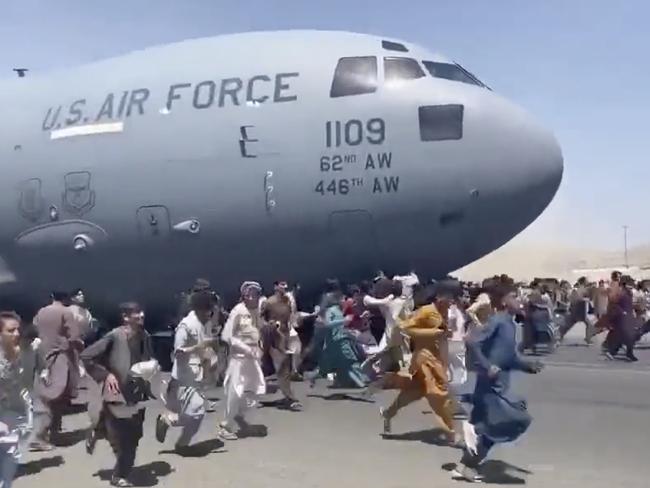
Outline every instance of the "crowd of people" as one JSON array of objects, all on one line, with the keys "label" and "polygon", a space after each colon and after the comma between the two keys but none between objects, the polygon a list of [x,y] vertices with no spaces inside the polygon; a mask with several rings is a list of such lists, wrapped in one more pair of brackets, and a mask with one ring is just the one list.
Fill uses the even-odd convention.
[{"label": "crowd of people", "polygon": [[[145,401],[160,401],[165,409],[156,419],[155,438],[163,443],[170,429],[180,429],[174,448],[181,455],[193,453],[192,441],[212,403],[206,398],[206,389],[222,384],[224,391],[224,414],[214,433],[225,442],[235,441],[250,428],[246,411],[257,406],[270,376],[274,376],[282,397],[279,406],[299,412],[304,408],[291,382],[305,380],[313,387],[319,380],[331,381],[333,386],[358,389],[360,398],[372,402],[379,390],[398,390],[393,403],[379,411],[385,435],[392,431],[392,419],[408,404],[425,398],[436,416],[442,442],[464,451],[454,477],[471,481],[481,480],[481,465],[494,444],[518,439],[532,422],[524,401],[510,392],[510,372],[540,373],[543,364],[524,355],[544,342],[552,347],[578,322],[584,322],[588,344],[597,333],[607,331],[603,353],[611,360],[624,347],[627,359],[634,362],[634,345],[649,329],[646,313],[649,293],[645,283],[636,284],[631,278],[614,272],[609,283],[590,284],[582,278],[573,286],[556,280],[536,280],[528,285],[518,284],[506,276],[492,277],[480,285],[460,282],[451,278],[422,283],[415,273],[389,278],[381,272],[375,279],[344,288],[338,280],[328,280],[318,304],[310,313],[299,310],[296,290],[277,280],[271,295],[265,298],[261,284],[250,280],[240,284],[240,300],[228,313],[207,280],[199,280],[183,297],[174,333],[171,378],[163,382],[150,337],[144,326],[144,310],[135,302],[120,305],[120,325],[101,335],[80,291],[52,294],[52,301],[28,322],[13,312],[0,312],[0,488],[10,488],[22,450],[49,451],[57,444],[64,409],[78,394],[81,381],[87,385],[88,428],[85,449],[91,455],[99,438],[108,440],[116,459],[110,484],[120,487],[131,486],[129,479],[143,432]],[[476,374],[474,394],[463,393],[470,371]],[[521,341],[517,341],[519,327],[523,332]]]},{"label": "crowd of people", "polygon": [[524,334],[519,351],[529,350],[535,353],[537,344],[545,339],[553,345],[555,341],[562,342],[565,336],[576,324],[581,323],[585,330],[585,343],[591,345],[595,336],[607,331],[607,337],[602,343],[602,353],[609,360],[613,360],[622,348],[625,348],[625,359],[633,362],[637,361],[634,351],[635,346],[650,330],[650,281],[635,281],[631,276],[615,271],[608,282],[601,280],[596,283],[590,283],[583,276],[573,286],[566,281],[548,280],[535,280],[527,287],[520,288],[526,304],[525,317],[522,321]]}]

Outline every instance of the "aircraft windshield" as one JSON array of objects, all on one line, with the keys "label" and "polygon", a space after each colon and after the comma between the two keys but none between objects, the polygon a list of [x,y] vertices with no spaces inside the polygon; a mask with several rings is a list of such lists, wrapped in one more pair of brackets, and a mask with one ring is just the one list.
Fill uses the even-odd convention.
[{"label": "aircraft windshield", "polygon": [[418,63],[415,59],[399,57],[384,57],[385,81],[388,85],[406,80],[418,79],[426,75]]},{"label": "aircraft windshield", "polygon": [[425,67],[433,77],[470,84],[486,88],[488,87],[472,74],[457,64],[453,63],[447,63],[428,61],[424,61],[423,63]]},{"label": "aircraft windshield", "polygon": [[367,56],[365,57],[353,57],[341,58],[337,65],[331,87],[330,96],[333,98],[347,96],[366,94],[376,92],[378,83],[377,76],[377,57]]}]

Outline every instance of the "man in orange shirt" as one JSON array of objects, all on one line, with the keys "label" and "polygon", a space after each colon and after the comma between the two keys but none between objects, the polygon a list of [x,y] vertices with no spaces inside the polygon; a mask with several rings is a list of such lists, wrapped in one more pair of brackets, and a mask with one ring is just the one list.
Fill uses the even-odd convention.
[{"label": "man in orange shirt", "polygon": [[400,323],[399,330],[410,338],[414,350],[408,375],[401,373],[388,373],[385,379],[385,387],[397,388],[401,390],[392,404],[386,409],[381,409],[381,415],[384,421],[384,433],[388,434],[391,430],[391,420],[400,409],[421,398],[426,398],[440,422],[448,441],[453,444],[455,437],[453,415],[453,402],[448,385],[447,363],[446,359],[447,341],[451,334],[447,326],[448,309],[455,299],[450,286],[443,282],[436,285],[420,289],[414,294],[415,310],[410,318]]}]

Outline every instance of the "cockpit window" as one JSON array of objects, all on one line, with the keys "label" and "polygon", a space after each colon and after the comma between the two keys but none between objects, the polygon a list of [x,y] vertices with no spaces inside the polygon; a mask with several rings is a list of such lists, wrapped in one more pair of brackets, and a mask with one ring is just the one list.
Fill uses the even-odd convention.
[{"label": "cockpit window", "polygon": [[367,56],[365,57],[351,57],[341,58],[338,63],[335,72],[333,81],[331,86],[330,97],[340,97],[373,93],[377,90],[378,78],[377,57]]},{"label": "cockpit window", "polygon": [[415,59],[400,57],[386,57],[384,60],[385,82],[388,84],[400,81],[417,79],[425,76],[424,72],[417,61]]},{"label": "cockpit window", "polygon": [[424,61],[423,63],[425,67],[433,77],[456,81],[479,86],[486,87],[482,82],[469,72],[457,64],[447,63],[428,61]]},{"label": "cockpit window", "polygon": [[408,48],[402,44],[401,43],[390,41],[384,40],[383,39],[382,44],[383,49],[394,51],[403,52],[408,52]]},{"label": "cockpit window", "polygon": [[426,142],[431,141],[460,140],[463,136],[463,128],[464,106],[459,104],[451,104],[447,105],[438,105],[420,106],[418,111],[421,140]]}]

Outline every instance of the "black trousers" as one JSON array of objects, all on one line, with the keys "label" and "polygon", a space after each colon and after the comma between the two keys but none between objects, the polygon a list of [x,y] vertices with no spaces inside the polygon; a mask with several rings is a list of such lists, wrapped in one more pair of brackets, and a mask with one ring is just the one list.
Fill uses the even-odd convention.
[{"label": "black trousers", "polygon": [[138,444],[143,435],[143,427],[145,410],[140,410],[135,416],[128,418],[121,418],[115,417],[106,405],[103,411],[105,432],[106,437],[116,457],[116,463],[113,474],[114,477],[123,478],[128,478],[134,466]]},{"label": "black trousers", "polygon": [[618,327],[611,330],[610,331],[605,341],[608,352],[613,355],[616,355],[622,346],[626,346],[626,353],[628,357],[633,356],[635,343],[637,339],[634,333],[624,327]]},{"label": "black trousers", "polygon": [[38,397],[34,400],[36,412],[35,419],[35,440],[42,442],[51,442],[56,443],[56,436],[61,432],[62,426],[62,418],[67,406],[69,403],[69,396],[64,396],[63,398],[55,400],[48,400]]}]

